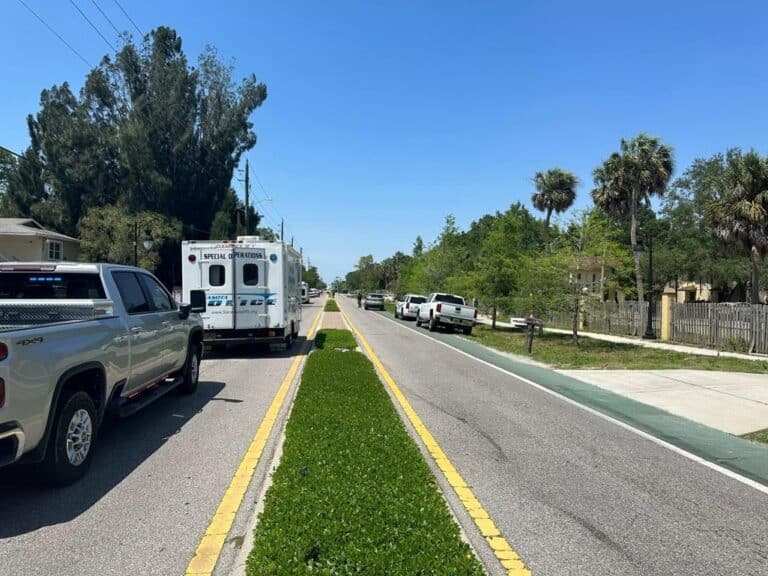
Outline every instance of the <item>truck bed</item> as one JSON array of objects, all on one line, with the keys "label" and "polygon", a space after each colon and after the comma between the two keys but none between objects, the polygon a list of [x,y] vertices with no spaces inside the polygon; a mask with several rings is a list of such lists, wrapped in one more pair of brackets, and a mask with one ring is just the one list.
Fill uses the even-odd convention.
[{"label": "truck bed", "polygon": [[110,300],[46,300],[32,301],[0,300],[0,333],[56,324],[86,321],[114,316],[114,306]]}]

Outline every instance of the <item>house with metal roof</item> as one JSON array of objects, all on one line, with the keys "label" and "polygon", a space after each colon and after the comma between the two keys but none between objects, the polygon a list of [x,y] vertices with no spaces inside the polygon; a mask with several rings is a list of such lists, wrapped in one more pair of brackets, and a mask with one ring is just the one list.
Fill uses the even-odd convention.
[{"label": "house with metal roof", "polygon": [[0,261],[77,261],[80,250],[80,240],[47,229],[33,219],[29,218],[0,218]]}]

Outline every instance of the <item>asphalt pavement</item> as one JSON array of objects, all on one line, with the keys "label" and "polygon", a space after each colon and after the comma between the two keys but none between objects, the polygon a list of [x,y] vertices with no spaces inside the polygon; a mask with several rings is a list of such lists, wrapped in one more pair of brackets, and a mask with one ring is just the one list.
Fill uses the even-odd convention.
[{"label": "asphalt pavement", "polygon": [[[303,342],[301,337],[289,352],[235,350],[208,357],[202,362],[199,390],[190,397],[172,393],[128,419],[108,424],[103,430],[89,475],[77,484],[57,491],[35,486],[29,477],[0,470],[0,576],[89,575],[100,576],[136,574],[165,576],[183,574],[255,432]],[[216,573],[226,573],[226,568],[245,535],[245,527],[255,504],[255,480],[247,493]],[[302,336],[321,309],[319,300],[304,308]]]},{"label": "asphalt pavement", "polygon": [[359,311],[351,300],[338,299],[401,388],[404,394],[505,536],[535,575],[630,575],[643,576],[764,575],[768,570],[768,494],[754,488],[511,375],[463,355],[431,339],[425,329],[415,329],[412,323],[394,322],[380,313]]}]

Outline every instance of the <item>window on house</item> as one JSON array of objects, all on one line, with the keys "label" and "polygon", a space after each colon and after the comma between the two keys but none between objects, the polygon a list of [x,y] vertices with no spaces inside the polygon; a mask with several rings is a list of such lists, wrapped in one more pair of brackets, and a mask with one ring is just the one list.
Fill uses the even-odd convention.
[{"label": "window on house", "polygon": [[577,276],[577,280],[580,281],[581,281],[582,277],[581,278],[581,273],[578,273]]},{"label": "window on house", "polygon": [[61,242],[49,241],[48,244],[48,260],[62,260],[62,246]]}]

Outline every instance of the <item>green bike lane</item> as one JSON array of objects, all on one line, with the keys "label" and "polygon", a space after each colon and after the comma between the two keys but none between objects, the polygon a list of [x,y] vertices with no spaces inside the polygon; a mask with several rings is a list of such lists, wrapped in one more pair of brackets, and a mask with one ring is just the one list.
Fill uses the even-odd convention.
[{"label": "green bike lane", "polygon": [[705,461],[728,470],[764,486],[768,486],[768,447],[712,428],[565,375],[551,369],[516,359],[510,355],[499,352],[454,333],[442,331],[429,332],[426,328],[417,328],[414,322],[396,319],[385,313],[379,313],[389,320],[433,339],[475,358],[562,396],[580,405],[605,415]]}]

